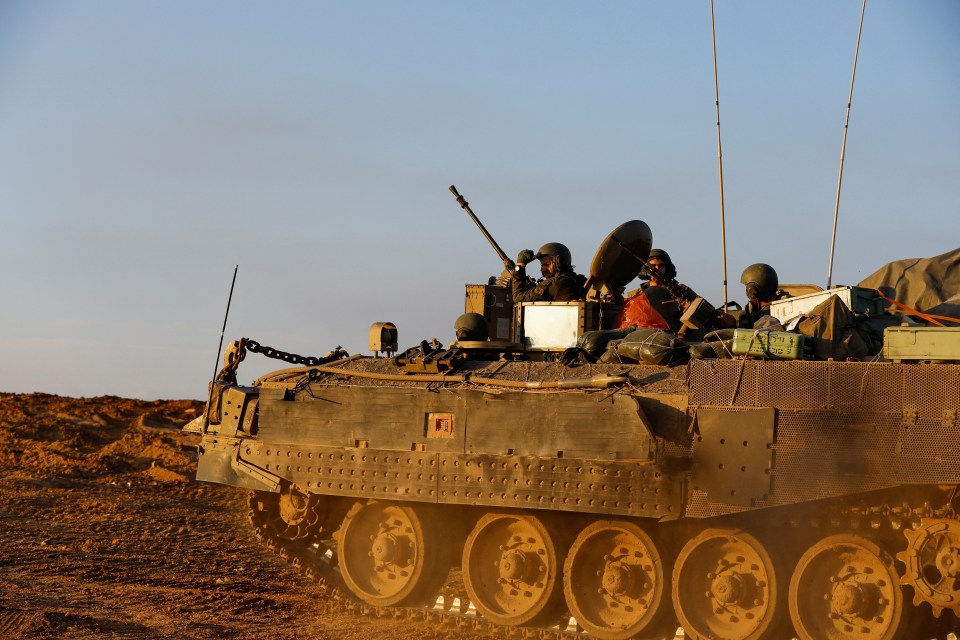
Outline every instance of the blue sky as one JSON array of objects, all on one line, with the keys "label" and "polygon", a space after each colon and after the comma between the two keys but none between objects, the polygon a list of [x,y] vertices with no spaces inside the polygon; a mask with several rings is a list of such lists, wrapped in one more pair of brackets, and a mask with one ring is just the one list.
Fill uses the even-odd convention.
[{"label": "blue sky", "polygon": [[[178,2],[7,2],[0,5],[0,195],[4,314],[0,318],[0,391],[159,398],[202,398],[214,365],[231,273],[240,264],[226,339],[244,336],[292,352],[316,356],[340,344],[352,353],[365,351],[368,327],[379,320],[397,323],[402,348],[433,337],[449,343],[467,282],[482,282],[499,271],[499,261],[446,189],[455,183],[508,255],[552,241],[566,242],[582,272],[605,235],[625,220],[642,218],[678,264],[680,279],[717,304],[723,295],[709,2],[704,1],[611,2]],[[716,0],[730,291],[742,301],[739,273],[751,262],[771,262],[784,282],[825,283],[842,132],[861,2],[840,0],[798,3]],[[910,3],[870,0],[867,7],[846,155],[833,283],[854,284],[889,260],[936,255],[960,247],[960,5],[951,0]],[[284,364],[251,355],[239,370],[244,382]]]}]

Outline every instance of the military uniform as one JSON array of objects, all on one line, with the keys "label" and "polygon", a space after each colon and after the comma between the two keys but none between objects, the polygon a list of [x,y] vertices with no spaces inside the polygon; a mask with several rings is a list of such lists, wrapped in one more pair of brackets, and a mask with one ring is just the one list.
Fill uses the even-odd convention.
[{"label": "military uniform", "polygon": [[519,268],[513,275],[512,284],[512,296],[514,302],[565,301],[582,299],[584,294],[582,285],[574,272],[562,272],[553,277],[547,278],[533,286],[529,287],[524,266]]},{"label": "military uniform", "polygon": [[738,326],[742,328],[753,328],[755,323],[762,317],[770,314],[769,302],[765,302],[749,301],[740,313],[738,321]]},{"label": "military uniform", "polygon": [[756,322],[764,316],[770,315],[770,302],[789,297],[783,290],[778,289],[773,299],[769,301],[760,301],[750,300],[740,313],[738,321],[738,327],[743,328],[753,328]]}]

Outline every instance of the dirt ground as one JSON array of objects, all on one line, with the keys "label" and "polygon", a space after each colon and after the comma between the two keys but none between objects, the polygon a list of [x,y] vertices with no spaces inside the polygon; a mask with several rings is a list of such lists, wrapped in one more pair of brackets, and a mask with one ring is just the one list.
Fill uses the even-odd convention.
[{"label": "dirt ground", "polygon": [[382,619],[348,613],[255,539],[246,518],[246,491],[195,482],[197,436],[180,433],[180,427],[198,415],[204,405],[195,401],[140,401],[109,396],[77,399],[43,394],[0,394],[0,639],[9,640],[44,638],[88,639],[111,638],[154,639],[242,638],[252,640],[480,640],[489,636],[411,619]]},{"label": "dirt ground", "polygon": [[86,639],[99,638],[235,638],[273,640],[408,640],[412,638],[477,638],[475,634],[416,621],[359,617],[345,613],[322,596],[319,587],[301,576],[254,539],[246,519],[246,494],[242,490],[194,482],[197,436],[180,434],[179,428],[202,411],[202,403],[191,401],[140,401],[109,396],[77,399],[41,394],[0,394],[0,639],[51,638]]}]

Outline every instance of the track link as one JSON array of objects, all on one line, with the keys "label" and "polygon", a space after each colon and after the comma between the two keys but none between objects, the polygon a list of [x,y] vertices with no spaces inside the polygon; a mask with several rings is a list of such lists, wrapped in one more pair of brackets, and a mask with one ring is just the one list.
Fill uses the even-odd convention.
[{"label": "track link", "polygon": [[[509,627],[493,623],[483,618],[471,604],[465,591],[445,588],[445,593],[437,597],[432,605],[421,607],[378,607],[361,602],[347,588],[339,571],[333,540],[318,542],[282,539],[269,527],[267,515],[258,510],[255,494],[251,493],[248,517],[257,539],[278,556],[319,586],[324,597],[341,612],[351,615],[364,617],[405,619],[444,628],[454,628],[476,634],[477,638],[504,638],[550,640],[588,640],[593,637],[577,625],[573,617],[567,617],[562,624],[549,627]],[[929,608],[921,605],[924,623],[918,630],[918,640],[957,640],[956,631],[960,624],[948,611],[940,620],[933,617]],[[806,525],[814,524],[814,528],[843,529],[858,530],[876,526],[877,517],[863,518],[864,514],[848,508],[823,519],[815,518],[805,521]],[[660,633],[638,637],[634,640],[671,640],[684,638],[681,630],[672,635]],[[898,531],[905,523],[901,519],[884,516],[879,519],[887,530]],[[918,514],[908,514],[908,520]],[[331,537],[335,532],[324,532]]]},{"label": "track link", "polygon": [[[573,618],[567,618],[563,624],[547,628],[507,627],[493,623],[483,618],[470,603],[466,592],[438,596],[430,607],[377,607],[361,602],[347,589],[336,563],[336,554],[332,547],[324,544],[285,540],[275,535],[266,523],[266,518],[256,507],[252,493],[248,517],[258,540],[282,559],[293,566],[309,579],[319,585],[325,597],[341,611],[353,615],[382,618],[402,618],[449,628],[456,628],[476,633],[478,637],[554,640],[588,640],[593,637],[577,626]],[[637,640],[673,640],[677,634],[657,634],[637,638]]]}]

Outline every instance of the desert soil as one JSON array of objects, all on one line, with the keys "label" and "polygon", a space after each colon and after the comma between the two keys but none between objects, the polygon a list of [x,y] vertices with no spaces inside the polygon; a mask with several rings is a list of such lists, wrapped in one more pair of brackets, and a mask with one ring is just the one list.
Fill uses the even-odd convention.
[{"label": "desert soil", "polygon": [[77,399],[43,394],[0,394],[0,639],[51,638],[86,639],[99,638],[233,638],[273,640],[408,640],[412,638],[477,638],[470,633],[405,619],[379,619],[348,614],[322,595],[321,590],[255,540],[246,518],[246,491],[195,482],[197,436],[181,433],[179,428],[203,410],[197,401],[140,401],[109,396]]},{"label": "desert soil", "polygon": [[77,399],[44,394],[0,394],[0,640],[46,638],[89,639],[98,638],[171,639],[236,638],[255,640],[481,640],[486,637],[466,630],[407,619],[380,618],[350,614],[256,539],[247,521],[246,492],[234,488],[195,482],[198,436],[181,433],[180,428],[202,412],[203,403],[187,400],[146,402],[109,396]]}]

